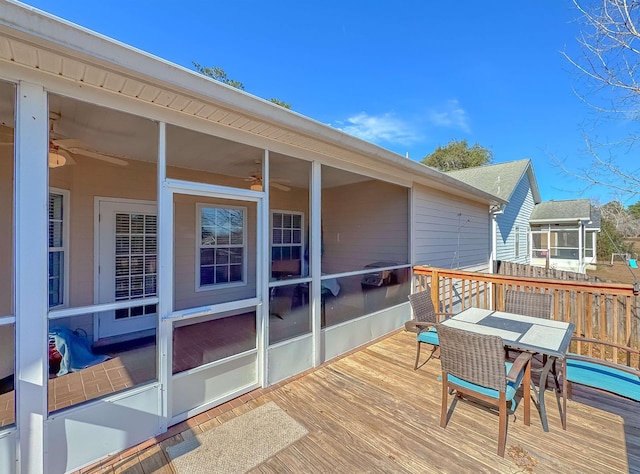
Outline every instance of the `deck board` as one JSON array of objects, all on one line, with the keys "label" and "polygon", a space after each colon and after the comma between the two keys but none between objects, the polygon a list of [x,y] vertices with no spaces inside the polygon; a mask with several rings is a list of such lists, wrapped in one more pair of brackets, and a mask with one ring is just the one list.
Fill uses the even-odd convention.
[{"label": "deck board", "polygon": [[440,362],[436,358],[414,372],[415,336],[409,333],[399,332],[270,390],[263,390],[258,397],[243,404],[233,403],[224,411],[213,409],[200,425],[156,444],[115,462],[104,462],[87,472],[116,472],[169,473],[174,471],[166,455],[166,447],[200,432],[211,429],[262,404],[273,401],[305,427],[310,433],[250,471],[255,474],[349,472],[437,473],[446,472],[474,472],[483,473],[526,472],[508,452],[518,450],[537,462],[532,472],[640,473],[640,404],[584,387],[574,386],[574,400],[568,402],[568,430],[562,431],[557,395],[550,389],[545,394],[550,431],[543,432],[538,410],[532,402],[531,426],[524,426],[522,404],[509,419],[506,454],[504,459],[497,456],[498,419],[496,415],[469,403],[457,403],[450,415],[446,429],[440,428]]}]

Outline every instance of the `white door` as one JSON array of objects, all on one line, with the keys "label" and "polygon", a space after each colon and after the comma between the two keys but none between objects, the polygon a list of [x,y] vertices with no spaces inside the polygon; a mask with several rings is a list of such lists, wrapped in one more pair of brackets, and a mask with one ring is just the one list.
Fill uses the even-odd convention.
[{"label": "white door", "polygon": [[[99,303],[109,303],[157,296],[157,213],[155,203],[107,200],[98,201],[99,218],[96,231],[98,240],[97,285]],[[157,328],[157,304],[130,307],[99,313],[97,330],[97,339]]]}]

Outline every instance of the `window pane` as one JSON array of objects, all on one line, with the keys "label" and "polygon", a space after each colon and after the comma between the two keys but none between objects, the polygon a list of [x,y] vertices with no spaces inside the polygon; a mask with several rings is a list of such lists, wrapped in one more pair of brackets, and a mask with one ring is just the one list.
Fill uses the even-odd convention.
[{"label": "window pane", "polygon": [[147,215],[145,217],[145,233],[148,234],[156,234],[157,232],[157,216]]},{"label": "window pane", "polygon": [[62,251],[49,252],[49,308],[63,304],[64,276],[64,255]]},{"label": "window pane", "polygon": [[201,285],[209,285],[214,284],[214,268],[212,267],[202,267],[200,271],[200,281]]},{"label": "window pane", "polygon": [[127,234],[129,233],[130,225],[129,227],[130,222],[129,215],[127,214],[122,214],[118,213],[117,215],[116,213],[116,233],[123,233]]},{"label": "window pane", "polygon": [[59,194],[51,193],[49,195],[49,220],[57,220],[61,221],[63,218],[63,196]]},{"label": "window pane", "polygon": [[63,222],[49,221],[49,247],[63,247]]},{"label": "window pane", "polygon": [[224,265],[226,266],[216,266],[215,269],[215,283],[220,284],[228,283],[229,281],[229,270],[228,266]]},{"label": "window pane", "polygon": [[229,262],[229,250],[227,249],[217,249],[216,252],[215,258],[215,262],[217,265],[230,263]]},{"label": "window pane", "polygon": [[242,281],[242,265],[231,265],[229,268],[229,280],[232,282],[237,282]]},{"label": "window pane", "polygon": [[240,209],[210,208],[204,208],[200,209],[202,245],[210,248],[200,248],[200,286],[215,284],[222,284],[243,281],[244,249],[244,210]]},{"label": "window pane", "polygon": [[130,246],[129,245],[129,238],[126,234],[125,236],[116,236],[116,255],[119,255],[128,254]]}]

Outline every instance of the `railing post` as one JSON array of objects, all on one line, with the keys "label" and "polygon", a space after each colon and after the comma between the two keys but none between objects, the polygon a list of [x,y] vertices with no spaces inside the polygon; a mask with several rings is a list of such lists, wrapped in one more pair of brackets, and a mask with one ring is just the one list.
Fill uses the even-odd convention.
[{"label": "railing post", "polygon": [[442,310],[440,303],[440,285],[439,272],[434,269],[431,275],[431,297],[435,308],[437,312],[441,312]]}]

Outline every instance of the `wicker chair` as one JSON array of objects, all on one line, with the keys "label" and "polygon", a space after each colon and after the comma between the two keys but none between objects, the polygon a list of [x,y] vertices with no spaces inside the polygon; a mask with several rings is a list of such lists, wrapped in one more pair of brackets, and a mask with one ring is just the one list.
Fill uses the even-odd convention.
[{"label": "wicker chair", "polygon": [[545,319],[550,319],[552,310],[552,294],[536,293],[507,289],[505,293],[505,311],[507,312]]},{"label": "wicker chair", "polygon": [[[552,311],[552,295],[548,294],[528,292],[510,289],[507,289],[505,293],[505,311],[512,313],[545,319],[550,319]],[[553,380],[558,389],[557,373],[555,361],[552,368]],[[536,368],[532,368],[532,372],[540,373],[542,369]],[[547,357],[543,356],[541,362],[544,366],[547,361]],[[537,360],[541,360],[538,356]],[[507,350],[507,355],[510,353]]]},{"label": "wicker chair", "polygon": [[429,286],[424,290],[408,296],[414,315],[414,319],[406,322],[405,327],[406,331],[416,332],[417,348],[416,361],[415,359],[414,370],[418,369],[421,347],[422,344],[428,344],[433,347],[432,352],[424,363],[428,362],[433,356],[437,357],[436,351],[439,345],[437,332],[435,327],[440,321],[441,316],[447,317],[453,315],[449,313],[440,313],[436,312],[431,296],[431,290]]},{"label": "wicker chair", "polygon": [[[524,413],[524,422],[527,427],[530,423],[530,395],[528,389],[530,382],[530,364],[531,354],[521,353],[513,363],[505,362],[503,341],[499,336],[485,335],[459,329],[440,324],[438,328],[441,355],[442,373],[442,382],[441,427],[447,428],[448,395],[455,392],[457,396],[456,401],[466,395],[471,395],[474,399],[498,407],[499,421],[498,455],[504,457],[506,442],[508,414],[515,410],[516,405],[514,396],[520,385],[523,385]],[[455,400],[451,407],[452,411],[455,405]]]}]

